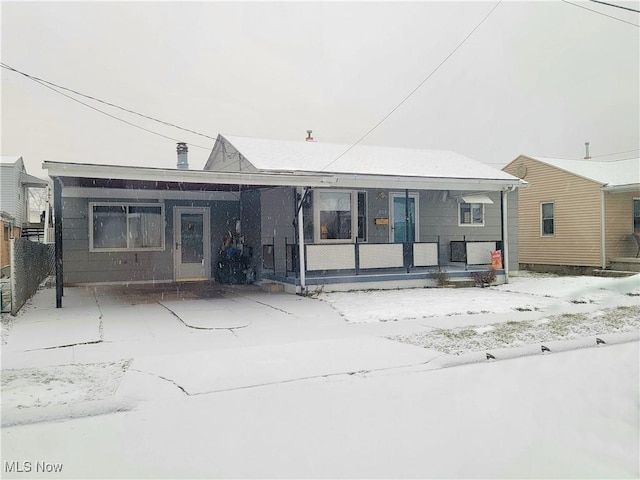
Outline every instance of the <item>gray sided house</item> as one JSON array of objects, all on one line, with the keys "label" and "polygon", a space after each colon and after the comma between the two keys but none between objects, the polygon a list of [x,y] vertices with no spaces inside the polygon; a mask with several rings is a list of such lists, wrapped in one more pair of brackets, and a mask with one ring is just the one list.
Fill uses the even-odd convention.
[{"label": "gray sided house", "polygon": [[472,272],[496,270],[498,281],[507,281],[509,269],[517,269],[517,188],[526,183],[513,176],[453,152],[366,146],[353,147],[310,141],[278,141],[219,135],[204,170],[169,169],[44,162],[54,183],[59,289],[63,284],[204,281],[239,283],[258,281],[276,282],[297,293],[319,289],[388,288],[435,285],[435,272],[446,271],[452,280],[470,279]]}]

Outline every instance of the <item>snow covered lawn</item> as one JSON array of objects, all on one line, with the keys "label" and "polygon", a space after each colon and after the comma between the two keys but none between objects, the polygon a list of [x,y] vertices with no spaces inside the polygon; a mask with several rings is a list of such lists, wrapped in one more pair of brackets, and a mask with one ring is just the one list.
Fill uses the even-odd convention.
[{"label": "snow covered lawn", "polygon": [[625,306],[601,310],[591,313],[569,313],[553,315],[536,320],[509,321],[474,327],[461,327],[450,329],[437,328],[429,331],[408,335],[393,336],[389,338],[405,343],[408,343],[449,354],[458,355],[471,351],[489,350],[498,348],[513,347],[543,342],[572,339],[590,336],[633,331],[640,326],[640,306]]},{"label": "snow covered lawn", "polygon": [[318,298],[330,304],[350,323],[401,321],[446,316],[536,311],[563,313],[571,310],[572,305],[591,305],[610,307],[638,304],[640,293],[640,275],[620,279],[583,276],[560,276],[522,272],[518,276],[512,277],[509,284],[485,288],[434,288],[375,291],[321,293]]},{"label": "snow covered lawn", "polygon": [[2,396],[2,409],[11,408],[24,409],[36,407],[45,407],[53,405],[62,405],[74,402],[100,400],[114,394],[129,365],[130,360],[95,364],[77,364],[37,368],[15,369],[3,369],[1,374]]}]

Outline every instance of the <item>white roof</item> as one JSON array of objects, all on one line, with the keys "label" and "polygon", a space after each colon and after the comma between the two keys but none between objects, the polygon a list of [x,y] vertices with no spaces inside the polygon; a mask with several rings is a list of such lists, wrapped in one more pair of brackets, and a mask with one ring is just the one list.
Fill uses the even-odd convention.
[{"label": "white roof", "polygon": [[452,151],[411,149],[405,148],[358,145],[349,150],[349,145],[302,141],[285,141],[221,135],[229,143],[238,150],[247,161],[260,171],[318,172],[432,178],[471,179],[484,179],[517,181],[518,179],[500,170]]},{"label": "white roof", "polygon": [[526,156],[532,159],[555,167],[607,186],[620,186],[640,183],[640,158],[635,158],[631,159],[612,161],[586,160],[574,160]]},{"label": "white roof", "polygon": [[0,156],[0,164],[14,164],[22,160],[22,156]]}]

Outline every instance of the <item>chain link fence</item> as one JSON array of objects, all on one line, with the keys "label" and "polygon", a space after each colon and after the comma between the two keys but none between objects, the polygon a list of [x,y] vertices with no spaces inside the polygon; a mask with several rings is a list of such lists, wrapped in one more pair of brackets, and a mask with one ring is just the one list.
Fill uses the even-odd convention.
[{"label": "chain link fence", "polygon": [[38,243],[22,238],[15,238],[10,241],[11,269],[10,285],[11,295],[11,314],[15,315],[28,299],[35,294],[40,284],[54,272],[54,245]]}]

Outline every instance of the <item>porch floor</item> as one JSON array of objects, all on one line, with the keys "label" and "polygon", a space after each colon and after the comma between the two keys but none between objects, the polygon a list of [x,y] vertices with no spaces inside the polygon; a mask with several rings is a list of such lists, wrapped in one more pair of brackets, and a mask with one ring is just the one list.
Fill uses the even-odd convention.
[{"label": "porch floor", "polygon": [[[451,264],[446,266],[436,267],[414,267],[408,272],[403,268],[394,268],[361,270],[358,274],[354,270],[332,271],[315,271],[306,273],[306,285],[320,285],[350,283],[385,282],[392,282],[418,280],[434,280],[438,271],[447,273],[452,283],[467,281],[473,281],[472,272],[486,272],[491,270],[491,265],[477,265]],[[300,278],[294,273],[290,272],[286,275],[282,272],[263,272],[262,278],[291,285],[300,285]],[[496,276],[504,275],[504,269],[496,270]]]}]

